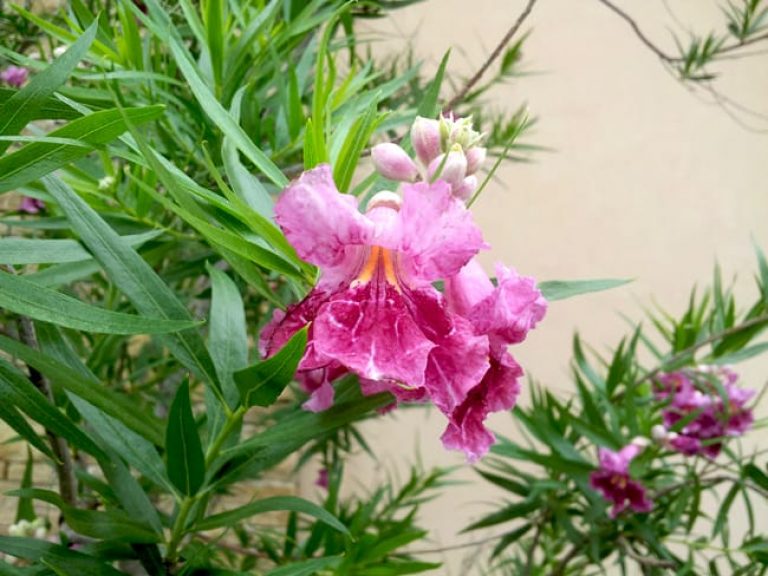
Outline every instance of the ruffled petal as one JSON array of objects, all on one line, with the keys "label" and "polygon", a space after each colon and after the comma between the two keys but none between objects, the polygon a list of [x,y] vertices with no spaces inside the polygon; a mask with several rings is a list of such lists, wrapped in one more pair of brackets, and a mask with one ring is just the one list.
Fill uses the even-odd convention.
[{"label": "ruffled petal", "polygon": [[408,306],[402,294],[387,282],[369,282],[334,294],[320,309],[313,325],[313,339],[315,351],[322,356],[335,360],[360,376],[373,380],[394,380],[412,387],[422,386],[429,352],[435,345],[427,339],[413,319]]},{"label": "ruffled petal", "polygon": [[427,283],[455,275],[478,251],[488,247],[464,204],[452,196],[450,186],[439,180],[431,184],[421,183],[403,186],[403,202],[398,214],[399,226],[395,227],[384,241],[390,244],[399,244],[392,247],[401,253],[401,264],[408,279],[415,285]]},{"label": "ruffled petal", "polygon": [[353,272],[360,256],[359,246],[370,242],[374,233],[374,224],[358,211],[356,196],[339,193],[333,181],[330,166],[323,164],[312,170],[305,172],[288,186],[280,196],[275,207],[275,218],[289,241],[301,258],[322,268],[324,279],[323,286],[331,283],[325,276],[346,276]]},{"label": "ruffled petal", "polygon": [[522,371],[511,355],[505,353],[500,357],[491,359],[490,366],[481,383],[470,392],[464,402],[453,411],[449,418],[450,422],[442,437],[443,444],[446,448],[464,451],[470,463],[485,455],[495,440],[493,434],[485,427],[484,422],[489,413],[513,408],[520,391],[518,378],[522,375]]},{"label": "ruffled petal", "polygon": [[491,294],[474,306],[469,316],[478,333],[491,335],[507,344],[518,343],[525,339],[528,331],[534,327],[545,315],[547,304],[537,287],[533,278],[520,276],[513,270],[500,264],[496,265],[497,285]]}]

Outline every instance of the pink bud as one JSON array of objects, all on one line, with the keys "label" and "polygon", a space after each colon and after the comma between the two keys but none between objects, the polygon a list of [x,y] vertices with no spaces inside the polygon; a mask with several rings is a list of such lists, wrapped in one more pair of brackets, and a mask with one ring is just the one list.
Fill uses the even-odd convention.
[{"label": "pink bud", "polygon": [[473,147],[466,151],[467,165],[467,169],[466,173],[469,175],[474,174],[483,164],[486,158],[486,148],[482,147]]},{"label": "pink bud", "polygon": [[28,75],[28,69],[11,65],[0,74],[0,80],[13,87],[19,88],[27,81]]},{"label": "pink bud", "polygon": [[453,150],[447,154],[447,160],[445,154],[440,155],[430,162],[428,169],[428,173],[431,179],[436,175],[438,179],[443,180],[450,184],[453,189],[455,189],[462,185],[464,179],[466,174],[467,164],[467,159],[463,152],[457,150]]},{"label": "pink bud", "polygon": [[44,202],[38,199],[28,196],[24,196],[21,201],[19,209],[22,213],[23,212],[30,214],[36,214],[45,208]]},{"label": "pink bud", "polygon": [[418,158],[426,166],[430,164],[441,152],[441,147],[440,126],[439,121],[421,117],[417,117],[414,122],[411,129],[411,141]]},{"label": "pink bud", "polygon": [[454,196],[464,201],[468,200],[477,189],[478,185],[478,180],[476,176],[470,175],[464,179],[462,183],[458,187],[454,187],[452,190]]},{"label": "pink bud", "polygon": [[393,180],[411,182],[415,181],[418,176],[418,169],[413,161],[401,147],[393,143],[382,143],[373,147],[371,154],[374,165],[377,171],[385,177]]}]

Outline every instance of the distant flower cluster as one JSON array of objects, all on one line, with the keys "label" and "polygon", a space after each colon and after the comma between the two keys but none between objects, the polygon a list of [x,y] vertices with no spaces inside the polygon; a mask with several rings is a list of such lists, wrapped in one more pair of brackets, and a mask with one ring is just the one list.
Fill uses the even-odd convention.
[{"label": "distant flower cluster", "polygon": [[742,388],[737,384],[738,375],[728,367],[701,367],[662,374],[656,378],[656,396],[667,404],[662,412],[663,429],[655,431],[671,448],[686,455],[702,455],[712,458],[717,457],[721,450],[723,441],[729,437],[741,436],[751,427],[754,418],[751,410],[746,407],[746,403],[754,395],[754,391]]},{"label": "distant flower cluster", "polygon": [[[382,176],[404,183],[400,193],[385,191],[372,196],[362,214],[358,209],[358,198],[338,192],[328,164],[309,170],[284,190],[275,207],[276,220],[300,256],[321,269],[320,281],[303,301],[275,314],[260,336],[262,353],[268,357],[278,351],[296,331],[309,324],[309,340],[297,377],[311,397],[304,406],[316,412],[328,408],[333,403],[333,381],[350,371],[358,376],[365,395],[388,391],[399,401],[432,401],[449,421],[442,439],[446,447],[464,451],[470,461],[483,457],[495,439],[483,422],[489,413],[512,408],[519,393],[522,369],[507,351],[507,345],[521,342],[546,313],[546,303],[534,282],[499,263],[495,286],[473,257],[487,246],[464,202],[477,188],[476,174],[486,154],[479,145],[481,138],[467,119],[442,118],[438,120],[416,119],[410,135],[419,162],[412,160],[403,149],[392,143],[378,145],[372,150],[373,162]],[[444,293],[433,287],[438,280],[444,283]]]},{"label": "distant flower cluster", "polygon": [[[713,460],[718,456],[726,439],[743,435],[752,426],[754,419],[752,410],[745,405],[754,395],[754,391],[740,387],[737,383],[738,375],[729,367],[701,366],[658,375],[655,379],[654,397],[662,403],[662,424],[655,425],[651,432],[652,439],[663,446],[687,456],[704,456]],[[643,484],[637,480],[631,478],[629,470],[630,463],[650,442],[646,439],[638,438],[617,453],[602,447],[598,450],[599,468],[590,475],[590,485],[612,504],[611,517],[616,516],[628,508],[638,513],[651,511],[652,503]]]}]

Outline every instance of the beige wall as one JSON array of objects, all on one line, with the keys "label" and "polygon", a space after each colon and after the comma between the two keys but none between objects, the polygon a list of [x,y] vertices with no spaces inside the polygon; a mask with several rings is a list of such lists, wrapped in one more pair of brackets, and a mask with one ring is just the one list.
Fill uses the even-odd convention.
[{"label": "beige wall", "polygon": [[[608,350],[627,329],[620,312],[637,319],[654,301],[677,314],[683,309],[691,286],[708,283],[716,259],[722,264],[726,278],[739,275],[739,293],[752,298],[753,237],[768,251],[768,136],[743,129],[701,92],[683,87],[631,33],[625,24],[595,0],[540,0],[527,27],[534,29],[525,49],[525,67],[531,74],[493,91],[495,107],[512,109],[524,101],[540,120],[528,141],[553,149],[535,154],[533,164],[508,164],[475,206],[475,214],[493,249],[481,259],[487,265],[498,259],[542,280],[632,276],[636,281],[627,288],[552,304],[544,322],[514,353],[530,375],[564,396],[570,393],[569,364],[571,338],[576,329],[599,350]],[[432,70],[446,49],[454,47],[450,70],[453,78],[477,68],[523,7],[521,0],[433,0],[397,13],[392,21],[376,24],[386,39],[376,50],[402,50],[409,37]],[[463,465],[462,456],[444,451],[438,439],[445,422],[435,411],[412,410],[377,419],[364,427],[371,445],[381,457],[377,464],[364,455],[354,460],[355,489],[363,492],[373,479],[404,469],[418,457],[427,466]],[[470,541],[456,532],[471,519],[489,510],[500,496],[478,481],[471,467],[464,466],[455,476],[470,483],[448,489],[442,498],[426,507],[423,521],[435,540],[423,548]],[[716,85],[731,98],[768,114],[768,55],[722,66],[723,78]],[[623,2],[656,41],[675,50],[667,29],[677,26],[661,0]],[[699,0],[667,0],[681,21],[704,33],[720,18],[716,3]],[[762,360],[742,367],[746,384],[756,388],[765,383],[768,362]],[[477,551],[466,549],[438,556],[450,562],[444,574],[461,575],[460,559]],[[508,415],[493,416],[491,426],[506,435],[517,434]],[[768,130],[768,120],[745,119]]]}]

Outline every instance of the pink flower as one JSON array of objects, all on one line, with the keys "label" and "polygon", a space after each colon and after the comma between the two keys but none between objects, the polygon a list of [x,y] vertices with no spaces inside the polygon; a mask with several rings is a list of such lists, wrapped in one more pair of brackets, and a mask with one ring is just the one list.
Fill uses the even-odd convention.
[{"label": "pink flower", "polygon": [[1,80],[8,85],[13,87],[20,88],[28,80],[28,70],[25,68],[11,65],[0,73],[0,80]]},{"label": "pink flower", "polygon": [[20,211],[30,214],[36,214],[40,212],[45,209],[45,205],[43,201],[29,196],[24,196],[21,201],[19,208]]},{"label": "pink flower", "polygon": [[315,485],[321,488],[328,489],[329,483],[329,472],[327,468],[321,468],[318,472],[317,477],[315,481]]},{"label": "pink flower", "polygon": [[473,259],[457,274],[446,281],[445,296],[449,309],[468,320],[472,324],[474,334],[488,336],[490,348],[490,367],[479,386],[455,409],[448,428],[443,437],[444,443],[450,447],[464,446],[471,454],[473,460],[485,454],[494,441],[494,436],[484,427],[483,422],[489,413],[511,409],[515,404],[520,388],[518,380],[523,374],[522,369],[507,351],[507,345],[522,342],[529,331],[544,317],[547,305],[533,279],[518,276],[516,272],[500,264],[496,265],[497,283],[496,288],[478,263]]},{"label": "pink flower", "polygon": [[737,386],[738,375],[727,367],[714,368],[702,366],[692,369],[660,374],[656,380],[656,396],[669,402],[662,412],[663,425],[668,429],[674,429],[683,419],[687,421],[667,443],[672,449],[686,455],[704,455],[710,458],[717,458],[722,448],[722,440],[728,437],[741,436],[751,427],[754,418],[751,410],[745,406],[747,401],[754,395],[754,391]]},{"label": "pink flower", "polygon": [[590,474],[590,485],[612,504],[611,517],[615,517],[628,508],[630,508],[636,512],[649,512],[652,508],[652,502],[648,497],[644,486],[638,481],[631,479],[629,472],[629,465],[632,460],[643,448],[633,443],[624,447],[618,453],[605,448],[599,448],[599,469]]},{"label": "pink flower", "polygon": [[375,145],[371,152],[372,160],[378,172],[382,174],[386,178],[397,181],[412,182],[416,180],[419,175],[418,169],[415,163],[401,147],[391,142]]},{"label": "pink flower", "polygon": [[346,371],[359,375],[364,394],[388,390],[400,401],[430,400],[448,417],[449,425],[442,439],[447,447],[463,450],[471,461],[485,454],[493,438],[482,424],[488,412],[509,408],[517,394],[520,368],[503,348],[504,342],[520,341],[540,315],[527,307],[532,298],[532,282],[502,268],[499,289],[491,288],[470,310],[450,306],[431,283],[454,277],[485,244],[463,203],[453,197],[446,182],[405,184],[402,199],[390,192],[379,193],[369,202],[365,215],[358,211],[356,197],[337,192],[329,166],[323,165],[307,172],[287,187],[275,206],[276,220],[301,257],[321,268],[321,279],[307,297],[283,313],[278,311],[260,336],[263,355],[272,355],[300,328],[309,324],[307,348],[299,366],[298,378],[311,396],[305,407],[311,410],[325,410],[333,401],[332,381]]}]

